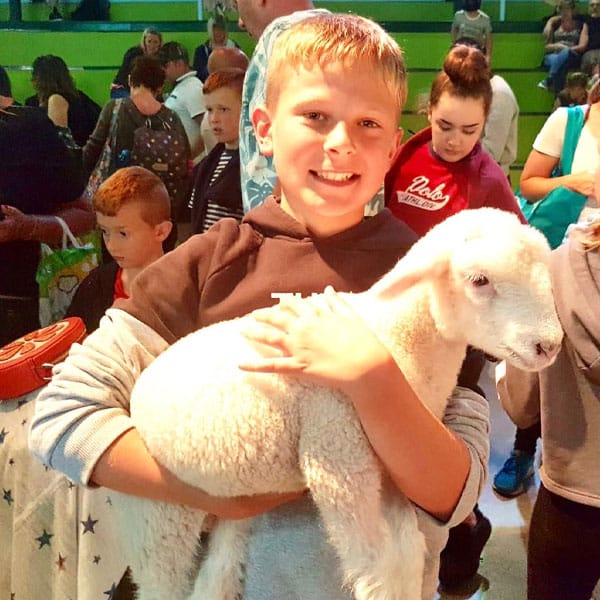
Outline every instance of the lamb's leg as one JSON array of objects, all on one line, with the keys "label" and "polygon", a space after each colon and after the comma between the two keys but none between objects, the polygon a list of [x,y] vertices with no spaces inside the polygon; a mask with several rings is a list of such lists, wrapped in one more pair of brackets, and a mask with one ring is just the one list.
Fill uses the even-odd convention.
[{"label": "lamb's leg", "polygon": [[133,579],[138,588],[137,600],[185,600],[191,592],[197,561],[199,536],[206,513],[177,505],[156,502],[116,493],[113,497],[113,505],[121,521],[123,532],[123,543],[126,547],[125,554],[131,568]]},{"label": "lamb's leg", "polygon": [[422,584],[425,546],[423,536],[418,529],[414,507],[397,492],[391,501],[382,502],[381,466],[374,454],[351,407],[345,401],[313,400],[304,402],[300,448],[301,466],[314,499],[320,511],[331,542],[339,555],[345,584],[352,588],[357,600],[420,600]]},{"label": "lamb's leg", "polygon": [[218,521],[210,534],[207,554],[201,566],[190,600],[235,600],[241,596],[243,589],[243,580],[244,566],[246,559],[248,534],[251,526],[251,519],[232,521]]}]

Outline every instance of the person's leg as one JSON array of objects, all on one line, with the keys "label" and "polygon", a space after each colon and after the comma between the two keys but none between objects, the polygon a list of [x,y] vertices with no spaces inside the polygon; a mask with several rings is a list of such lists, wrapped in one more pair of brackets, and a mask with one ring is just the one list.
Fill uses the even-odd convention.
[{"label": "person's leg", "polygon": [[578,54],[568,49],[562,49],[557,55],[552,68],[553,72],[551,76],[553,84],[553,89],[555,93],[559,92],[565,87],[567,72],[571,69],[575,68],[579,65],[580,59]]},{"label": "person's leg", "polygon": [[551,493],[541,485],[531,519],[528,546],[528,559],[527,576],[528,600],[589,600],[600,577],[600,509],[576,503]]},{"label": "person's leg", "polygon": [[508,497],[513,497],[522,493],[526,490],[534,471],[533,465],[535,456],[537,439],[541,436],[541,427],[539,422],[528,428],[524,429],[517,428],[515,438],[513,449],[509,457],[493,479],[492,486],[495,491],[501,495]]},{"label": "person's leg", "polygon": [[443,588],[447,590],[459,587],[468,581],[477,573],[480,563],[481,553],[491,534],[492,527],[490,521],[480,511],[477,504],[470,516],[462,523],[450,529],[448,541],[440,556],[439,581]]}]

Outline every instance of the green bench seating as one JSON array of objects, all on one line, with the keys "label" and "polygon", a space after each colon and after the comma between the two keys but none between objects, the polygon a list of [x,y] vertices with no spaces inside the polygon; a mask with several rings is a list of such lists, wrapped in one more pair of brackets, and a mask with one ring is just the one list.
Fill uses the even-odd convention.
[{"label": "green bench seating", "polygon": [[[145,23],[123,23],[95,24],[100,30],[78,30],[74,24],[65,22],[57,24],[39,24],[37,29],[20,29],[0,28],[0,64],[8,68],[15,98],[20,101],[33,94],[30,66],[37,55],[52,53],[61,56],[70,67],[77,86],[102,105],[108,100],[110,84],[126,49],[138,43]],[[541,16],[531,32],[509,33],[512,24],[503,23],[502,31],[494,33],[493,69],[508,81],[517,96],[521,112],[519,123],[519,149],[515,170],[521,168],[529,152],[533,140],[552,108],[553,100],[552,95],[536,87],[543,74],[540,65],[542,55]],[[423,101],[450,45],[449,24],[452,13],[451,9],[445,23],[437,21],[438,31],[414,31],[408,22],[391,21],[384,24],[404,50],[407,64],[409,96],[401,124],[405,131],[416,131],[427,124],[426,117],[415,113]],[[163,31],[164,41],[178,41],[184,44],[192,54],[194,48],[206,39],[206,22],[162,23],[155,24]],[[393,2],[383,3],[377,2],[354,12],[390,19]],[[447,13],[452,4],[446,3],[421,3],[420,7],[430,15],[432,26],[436,25],[433,11]],[[246,53],[251,54],[254,45],[248,35],[234,27],[230,36],[238,42]],[[508,3],[511,11],[518,5],[538,6],[533,2],[525,3]],[[322,2],[317,5],[333,9],[337,3]],[[402,5],[402,18],[408,20],[409,15]],[[421,29],[425,25],[421,23],[418,27],[414,23],[413,29]],[[160,4],[162,17],[166,5]],[[93,29],[94,24],[85,24],[86,28]],[[486,0],[486,11],[492,13]],[[514,28],[518,30],[522,23],[516,23]],[[114,9],[125,5],[113,4]]]}]

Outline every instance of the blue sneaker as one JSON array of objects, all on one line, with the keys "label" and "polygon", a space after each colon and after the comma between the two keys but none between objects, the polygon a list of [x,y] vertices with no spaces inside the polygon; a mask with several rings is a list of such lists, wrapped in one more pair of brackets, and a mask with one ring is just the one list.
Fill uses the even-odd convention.
[{"label": "blue sneaker", "polygon": [[513,497],[521,494],[526,491],[529,482],[534,472],[533,464],[535,456],[518,450],[513,450],[501,469],[494,478],[492,487],[498,494],[508,497]]}]

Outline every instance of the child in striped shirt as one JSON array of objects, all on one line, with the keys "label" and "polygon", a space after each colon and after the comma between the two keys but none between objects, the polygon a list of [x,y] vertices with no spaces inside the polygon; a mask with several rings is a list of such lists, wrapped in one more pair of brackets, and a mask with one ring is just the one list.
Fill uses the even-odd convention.
[{"label": "child in striped shirt", "polygon": [[218,143],[204,159],[196,167],[193,178],[193,186],[190,198],[192,233],[203,233],[221,218],[232,217],[239,221],[243,216],[240,179],[239,140],[239,127],[242,89],[245,72],[241,69],[229,68],[216,71],[207,78],[203,88],[206,111],[209,126]]}]

